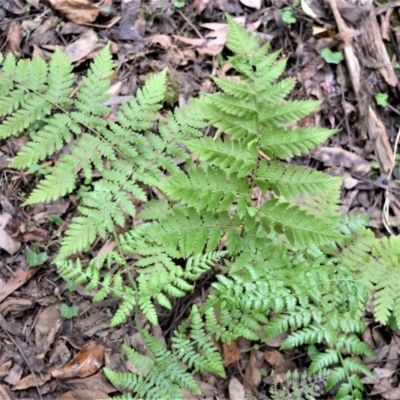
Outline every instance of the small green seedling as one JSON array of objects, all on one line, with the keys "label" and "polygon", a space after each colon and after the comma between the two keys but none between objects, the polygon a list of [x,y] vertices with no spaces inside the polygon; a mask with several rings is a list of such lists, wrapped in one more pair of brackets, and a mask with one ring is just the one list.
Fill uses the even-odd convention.
[{"label": "small green seedling", "polygon": [[174,7],[179,9],[184,7],[186,4],[187,3],[183,0],[175,0],[173,3]]},{"label": "small green seedling", "polygon": [[323,50],[322,48],[321,54],[322,58],[328,63],[333,64],[339,64],[344,58],[343,54],[340,52],[333,52],[328,48],[324,48]]},{"label": "small green seedling", "polygon": [[66,319],[71,319],[77,316],[78,315],[79,307],[74,305],[72,306],[68,306],[67,304],[63,303],[62,305],[61,303],[60,310],[61,316]]},{"label": "small green seedling", "polygon": [[49,215],[48,220],[53,223],[58,227],[62,226],[63,222],[62,218],[58,215],[52,214],[53,215]]},{"label": "small green seedling", "polygon": [[42,265],[48,260],[48,256],[46,252],[41,252],[39,253],[37,248],[33,248],[35,247],[33,245],[29,250],[26,257],[28,264],[32,267],[34,267]]},{"label": "small green seedling", "polygon": [[380,107],[385,107],[387,106],[388,94],[386,93],[378,93],[375,97],[375,98],[377,105],[382,106]]},{"label": "small green seedling", "polygon": [[297,22],[297,20],[294,15],[293,13],[293,9],[289,7],[286,7],[279,12],[281,12],[282,20],[288,24],[293,24]]}]

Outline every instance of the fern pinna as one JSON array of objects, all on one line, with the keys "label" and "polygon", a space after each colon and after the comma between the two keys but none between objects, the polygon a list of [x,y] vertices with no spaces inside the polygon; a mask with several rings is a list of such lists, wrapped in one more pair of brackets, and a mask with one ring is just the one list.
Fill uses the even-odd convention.
[{"label": "fern pinna", "polygon": [[[328,369],[326,389],[331,390],[340,385],[335,397],[343,399],[363,398],[360,374],[372,375],[354,356],[373,356],[357,336],[365,330],[360,316],[374,289],[378,321],[386,324],[393,313],[400,322],[400,303],[392,299],[399,291],[388,278],[398,275],[396,262],[400,251],[396,239],[377,241],[358,217],[341,217],[339,213],[340,179],[303,167],[287,164],[283,159],[305,153],[328,138],[334,131],[322,128],[297,127],[296,123],[318,107],[319,101],[284,101],[296,83],[290,78],[278,80],[286,68],[286,60],[278,60],[279,52],[268,54],[268,46],[228,18],[229,30],[227,46],[234,54],[228,59],[241,80],[213,78],[220,91],[189,102],[187,106],[169,113],[166,117],[159,115],[166,88],[166,71],[151,76],[137,94],[121,107],[115,118],[106,104],[113,66],[108,46],[97,56],[79,86],[75,88],[71,64],[61,51],[56,51],[48,67],[39,57],[29,62],[15,60],[10,54],[2,64],[0,97],[0,139],[27,133],[30,139],[11,163],[14,168],[27,168],[51,157],[53,166],[24,204],[51,201],[73,192],[79,192],[79,215],[73,218],[65,234],[56,260],[58,271],[68,282],[69,288],[82,284],[95,293],[93,300],[100,301],[111,295],[122,300],[111,321],[113,327],[133,316],[148,353],[143,355],[125,345],[122,350],[141,375],[105,369],[106,377],[127,393],[118,398],[180,398],[183,388],[200,394],[192,373],[207,372],[225,376],[217,342],[229,342],[239,337],[260,341],[290,331],[283,347],[307,346],[311,361],[309,372]],[[206,273],[213,277],[212,290],[199,309],[193,306],[189,316],[174,332],[171,347],[167,349],[142,327],[140,316],[144,315],[150,324],[158,325],[160,307],[172,309],[176,300],[194,289],[197,280]],[[89,249],[96,239],[114,236],[117,248],[83,263],[76,255]],[[136,218],[135,228],[117,236],[116,225],[123,226],[128,218]],[[213,138],[202,136],[206,126],[217,128],[221,134]],[[150,199],[156,188],[164,199]],[[384,272],[381,279],[374,271],[378,266]],[[138,214],[136,209],[138,203],[145,204]]]}]

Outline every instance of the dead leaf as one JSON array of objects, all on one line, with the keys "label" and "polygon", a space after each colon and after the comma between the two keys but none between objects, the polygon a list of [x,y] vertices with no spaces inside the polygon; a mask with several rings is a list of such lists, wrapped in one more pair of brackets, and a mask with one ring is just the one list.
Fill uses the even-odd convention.
[{"label": "dead leaf", "polygon": [[86,378],[74,378],[64,381],[60,381],[61,386],[65,386],[67,388],[71,390],[93,390],[93,388],[97,388],[97,390],[100,390],[106,393],[112,393],[118,391],[115,387],[109,383],[102,370],[101,370],[96,374]]},{"label": "dead leaf", "polygon": [[12,400],[4,386],[0,385],[0,398],[3,400]]},{"label": "dead leaf", "polygon": [[201,14],[206,8],[208,4],[209,4],[211,0],[195,0],[194,3],[194,7],[196,8],[196,12],[197,14]]},{"label": "dead leaf", "polygon": [[349,21],[356,22],[362,18],[368,15],[371,10],[373,6],[373,1],[371,0],[353,1],[355,0],[338,0],[338,8],[343,17]]},{"label": "dead leaf", "polygon": [[246,393],[244,387],[237,378],[233,377],[232,377],[229,383],[229,388],[228,386],[229,393],[229,397],[232,399],[245,399],[246,397]]},{"label": "dead leaf", "polygon": [[258,350],[257,352],[251,351],[250,359],[246,367],[245,374],[246,378],[245,383],[245,387],[247,383],[248,389],[251,389],[250,383],[255,388],[259,386],[262,378],[260,370],[263,362],[263,358],[264,354]]},{"label": "dead leaf", "polygon": [[349,170],[360,175],[367,175],[371,171],[371,167],[370,163],[356,154],[338,147],[322,147],[314,151],[315,156],[323,162],[327,166],[339,166]]},{"label": "dead leaf", "polygon": [[53,377],[61,379],[66,379],[70,378],[77,377],[83,378],[94,374],[100,369],[103,364],[104,356],[104,348],[102,345],[92,342],[90,342],[81,349],[81,351],[76,354],[73,359],[60,369],[54,369],[50,371]]},{"label": "dead leaf", "polygon": [[378,395],[380,395],[382,399],[391,400],[400,400],[400,388],[396,388],[392,387],[392,378],[383,378],[380,382],[376,383],[372,389],[370,393],[371,396]]},{"label": "dead leaf", "polygon": [[35,342],[37,349],[37,359],[43,359],[50,347],[54,340],[56,334],[61,326],[62,322],[62,318],[59,310],[60,304],[53,304],[45,309],[39,316],[37,322],[35,326]]},{"label": "dead leaf", "polygon": [[99,390],[74,390],[63,394],[64,395],[58,396],[56,400],[100,400],[107,399],[111,398],[104,392]]},{"label": "dead leaf", "polygon": [[73,62],[75,62],[85,58],[94,50],[98,41],[98,38],[94,30],[90,29],[82,35],[79,39],[67,46],[64,50],[64,54]]},{"label": "dead leaf", "polygon": [[70,206],[70,201],[63,199],[59,199],[51,203],[40,203],[34,206],[30,214],[33,215],[33,220],[38,223],[42,223],[47,222],[49,215],[55,215],[60,216],[64,214]]},{"label": "dead leaf", "polygon": [[[0,279],[0,302],[7,297],[17,289],[26,283],[40,268],[32,268],[25,270],[25,266],[21,266],[15,271],[10,279],[6,282]],[[23,261],[27,268],[26,260]]]},{"label": "dead leaf", "polygon": [[0,247],[6,251],[11,255],[15,254],[19,250],[21,243],[15,240],[7,231],[7,226],[13,222],[13,216],[7,213],[2,213],[4,214],[0,214]]},{"label": "dead leaf", "polygon": [[20,380],[23,372],[23,368],[22,365],[15,363],[10,370],[8,374],[3,380],[8,383],[8,384],[13,385],[17,384]]},{"label": "dead leaf", "polygon": [[11,360],[7,361],[7,362],[0,366],[0,379],[7,375],[8,374],[12,364],[12,362]]},{"label": "dead leaf", "polygon": [[260,9],[261,7],[261,0],[240,0],[241,3],[246,6],[251,8]]},{"label": "dead leaf", "polygon": [[89,0],[49,0],[52,7],[61,13],[65,15],[68,19],[77,24],[86,24],[95,21],[98,16],[100,9],[99,5],[93,3]]},{"label": "dead leaf", "polygon": [[226,366],[241,359],[242,355],[235,341],[230,344],[231,345],[223,344],[223,362],[224,366]]},{"label": "dead leaf", "polygon": [[11,52],[15,55],[19,56],[21,54],[21,50],[20,45],[22,41],[23,38],[21,26],[19,22],[17,21],[12,21],[9,25],[7,32],[7,43],[6,52]]},{"label": "dead leaf", "polygon": [[305,14],[306,14],[313,18],[317,18],[317,14],[312,10],[310,6],[307,2],[307,0],[301,0],[301,6]]},{"label": "dead leaf", "polygon": [[22,390],[24,390],[32,387],[36,387],[37,385],[41,386],[52,378],[50,373],[43,373],[39,374],[35,374],[37,375],[30,374],[23,378],[15,385],[12,388],[13,391]]}]

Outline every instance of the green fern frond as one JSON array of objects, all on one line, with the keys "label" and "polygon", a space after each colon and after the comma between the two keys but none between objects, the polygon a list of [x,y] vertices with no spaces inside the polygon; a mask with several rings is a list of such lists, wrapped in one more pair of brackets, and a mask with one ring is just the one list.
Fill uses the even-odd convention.
[{"label": "green fern frond", "polygon": [[198,155],[201,161],[209,163],[218,167],[228,175],[238,172],[238,177],[243,177],[249,174],[254,167],[254,160],[257,155],[256,151],[245,148],[245,149],[236,142],[225,141],[219,140],[221,139],[214,140],[210,138],[204,138],[183,142],[191,151]]},{"label": "green fern frond", "polygon": [[246,180],[234,176],[226,177],[225,173],[217,169],[206,169],[194,168],[188,165],[189,177],[183,173],[176,174],[161,185],[161,189],[169,196],[176,200],[180,200],[189,207],[195,208],[198,212],[201,210],[221,212],[226,211],[236,199],[239,208],[247,205],[249,201],[249,188]]},{"label": "green fern frond", "polygon": [[328,175],[310,169],[292,165],[287,166],[287,164],[275,161],[271,163],[262,162],[258,170],[256,180],[259,186],[263,186],[264,182],[279,195],[289,199],[297,198],[301,195],[315,194],[329,189],[332,185],[337,186],[341,184],[341,179],[334,177],[326,176]]},{"label": "green fern frond", "polygon": [[271,129],[265,129],[265,133],[261,137],[261,150],[269,157],[276,157],[280,158],[298,156],[309,151],[311,149],[324,142],[329,137],[332,135],[332,130],[320,128],[288,128],[289,129],[275,127],[273,130],[274,134],[269,134]]},{"label": "green fern frond", "polygon": [[260,209],[261,223],[268,233],[272,227],[278,232],[283,231],[291,244],[303,248],[312,244],[322,245],[335,242],[341,239],[341,236],[331,227],[321,220],[307,213],[299,208],[288,203],[279,203],[276,199],[266,202]]}]

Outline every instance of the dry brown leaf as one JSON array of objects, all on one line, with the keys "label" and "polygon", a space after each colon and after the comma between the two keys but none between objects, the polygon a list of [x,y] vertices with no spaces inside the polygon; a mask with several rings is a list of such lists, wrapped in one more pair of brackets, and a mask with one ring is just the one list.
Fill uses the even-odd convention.
[{"label": "dry brown leaf", "polygon": [[241,359],[242,355],[235,341],[230,344],[228,346],[227,344],[223,344],[223,362],[224,366],[226,366]]},{"label": "dry brown leaf", "polygon": [[32,387],[36,387],[37,385],[41,386],[52,378],[50,373],[40,373],[42,374],[37,374],[34,376],[33,374],[29,374],[29,375],[23,378],[15,385],[12,388],[13,391],[22,390],[24,390]]},{"label": "dry brown leaf", "polygon": [[102,370],[100,370],[97,374],[84,378],[74,378],[66,380],[65,383],[71,390],[92,390],[95,388],[102,391],[106,393],[112,393],[118,391],[115,387],[109,383]]},{"label": "dry brown leaf", "polygon": [[104,392],[99,390],[74,390],[66,393],[56,398],[58,399],[55,400],[100,400],[107,399],[111,398]]},{"label": "dry brown leaf", "polygon": [[[10,279],[6,282],[0,279],[0,303],[7,297],[17,289],[26,283],[40,268],[31,268],[25,271],[25,267],[21,266],[16,270]],[[26,259],[24,262],[27,266]]]},{"label": "dry brown leaf", "polygon": [[21,50],[20,45],[22,41],[23,38],[21,26],[19,22],[17,21],[12,21],[9,25],[7,32],[7,43],[6,52],[11,52],[15,55],[19,56],[21,54]]},{"label": "dry brown leaf", "polygon": [[90,29],[82,35],[79,39],[67,46],[64,50],[64,54],[73,62],[75,62],[85,58],[94,50],[98,41],[98,38],[94,30]]},{"label": "dry brown leaf", "polygon": [[384,378],[375,384],[370,393],[371,397],[372,396],[380,395],[382,399],[393,400],[400,400],[400,388],[393,388],[392,385],[392,378]]},{"label": "dry brown leaf", "polygon": [[12,400],[4,386],[0,385],[0,399],[3,400]]},{"label": "dry brown leaf", "polygon": [[21,243],[16,240],[7,232],[7,228],[13,223],[13,216],[7,213],[2,213],[4,214],[0,214],[0,247],[6,251],[11,255],[15,254],[19,250]]},{"label": "dry brown leaf", "polygon": [[195,0],[194,2],[194,6],[196,9],[196,13],[199,14],[206,9],[207,5],[209,4],[211,0]]},{"label": "dry brown leaf", "polygon": [[250,359],[246,367],[245,374],[246,378],[245,382],[245,386],[247,386],[250,390],[252,386],[256,388],[260,385],[262,377],[260,370],[263,362],[263,358],[264,354],[260,351],[255,352],[251,351]]},{"label": "dry brown leaf", "polygon": [[100,11],[100,7],[89,0],[49,0],[52,7],[61,13],[65,15],[68,19],[77,24],[85,24],[93,22],[97,18]]},{"label": "dry brown leaf", "polygon": [[81,351],[76,354],[73,359],[60,369],[53,369],[51,373],[53,377],[61,379],[66,379],[70,378],[77,377],[83,378],[94,374],[100,369],[103,364],[104,356],[104,348],[102,345],[92,342],[90,342],[81,349]]},{"label": "dry brown leaf", "polygon": [[244,387],[237,378],[233,377],[232,377],[229,383],[228,389],[229,391],[229,397],[232,399],[246,399],[246,393]]},{"label": "dry brown leaf", "polygon": [[23,372],[23,368],[22,365],[15,363],[10,370],[8,374],[4,379],[4,382],[6,382],[11,385],[13,385],[17,384],[20,380]]},{"label": "dry brown leaf", "polygon": [[62,319],[59,308],[61,306],[58,304],[53,304],[45,309],[39,316],[37,322],[35,326],[35,342],[37,349],[37,359],[43,359],[50,347],[54,340],[55,336],[62,324]]},{"label": "dry brown leaf", "polygon": [[12,364],[12,360],[10,360],[0,366],[0,379],[4,377],[8,374]]}]

